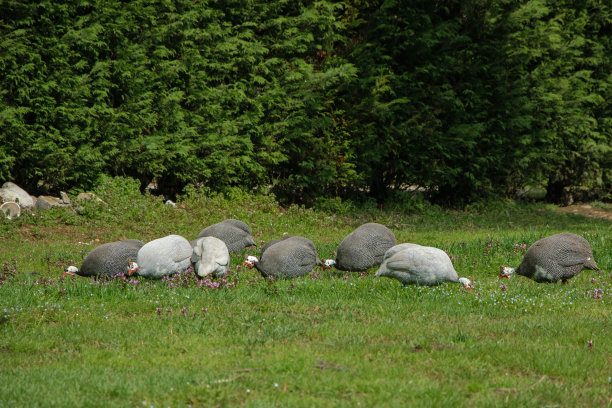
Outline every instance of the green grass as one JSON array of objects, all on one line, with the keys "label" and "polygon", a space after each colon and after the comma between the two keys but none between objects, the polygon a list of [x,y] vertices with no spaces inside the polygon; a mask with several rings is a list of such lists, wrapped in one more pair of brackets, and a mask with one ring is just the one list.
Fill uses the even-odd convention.
[{"label": "green grass", "polygon": [[[226,196],[202,197],[192,194],[182,198],[175,209],[150,196],[140,197],[128,180],[112,180],[97,191],[109,206],[89,204],[77,214],[61,208],[11,221],[0,220],[0,275],[6,275],[0,288],[0,406],[15,407],[57,406],[115,407],[282,406],[458,406],[554,406],[575,407],[612,406],[612,308],[612,247],[610,222],[557,212],[554,206],[505,202],[458,212],[427,206],[415,213],[399,205],[386,211],[372,206],[336,215],[297,207],[280,209],[270,197],[233,192]],[[146,241],[175,232],[192,240],[203,227],[231,216],[249,222],[257,242],[266,242],[287,232],[313,239],[322,258],[329,257],[343,237],[363,222],[376,221],[391,227],[399,240],[440,247],[452,255],[459,274],[476,280],[474,292],[453,283],[432,288],[400,285],[396,280],[372,278],[376,267],[364,274],[324,271],[293,281],[265,281],[253,270],[239,269],[244,253],[232,256],[232,271],[220,288],[201,287],[190,273],[165,281],[125,281],[97,282],[82,278],[59,280],[63,267],[80,262],[95,245],[122,238],[139,238]],[[520,246],[561,230],[582,234],[591,242],[595,258],[604,273],[585,271],[565,285],[538,284],[518,276],[501,282],[497,277],[500,265],[518,265],[525,251]]]}]

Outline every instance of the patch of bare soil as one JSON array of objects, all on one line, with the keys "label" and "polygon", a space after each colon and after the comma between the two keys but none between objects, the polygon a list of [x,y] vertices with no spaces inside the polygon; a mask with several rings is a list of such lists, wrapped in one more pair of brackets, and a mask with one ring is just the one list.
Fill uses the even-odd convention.
[{"label": "patch of bare soil", "polygon": [[588,204],[574,204],[569,206],[559,208],[559,211],[582,215],[590,217],[599,218],[605,219],[612,222],[612,211],[610,210],[599,208],[595,208]]}]

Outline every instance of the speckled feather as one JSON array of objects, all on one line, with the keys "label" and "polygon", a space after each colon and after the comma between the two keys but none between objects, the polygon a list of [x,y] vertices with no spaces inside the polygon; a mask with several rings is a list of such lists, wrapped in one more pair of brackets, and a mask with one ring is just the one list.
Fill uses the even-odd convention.
[{"label": "speckled feather", "polygon": [[135,261],[139,250],[144,244],[141,240],[129,239],[127,240],[112,242],[98,246],[87,255],[82,265],[77,274],[83,276],[109,277],[121,273],[125,273],[129,260]]},{"label": "speckled feather", "polygon": [[227,219],[216,224],[211,225],[205,228],[199,233],[198,238],[209,236],[215,237],[224,241],[230,253],[238,252],[249,246],[256,245],[251,235],[251,231],[248,225],[240,220],[231,219]]},{"label": "speckled feather", "polygon": [[571,233],[560,233],[540,239],[530,246],[516,272],[518,274],[532,279],[538,282],[556,282],[560,280],[566,280],[571,278],[579,273],[584,269],[595,270],[599,270],[594,260],[589,242],[584,238],[578,235]]},{"label": "speckled feather", "polygon": [[297,236],[286,236],[270,242],[263,248],[260,259],[255,265],[264,278],[271,275],[277,278],[293,278],[303,276],[311,272],[316,265],[320,263],[314,243],[310,240],[306,238]]},{"label": "speckled feather", "polygon": [[367,223],[362,225],[346,236],[337,248],[336,263],[335,268],[347,271],[362,271],[381,263],[387,250],[396,245],[396,238],[392,231],[380,224],[376,223]]}]

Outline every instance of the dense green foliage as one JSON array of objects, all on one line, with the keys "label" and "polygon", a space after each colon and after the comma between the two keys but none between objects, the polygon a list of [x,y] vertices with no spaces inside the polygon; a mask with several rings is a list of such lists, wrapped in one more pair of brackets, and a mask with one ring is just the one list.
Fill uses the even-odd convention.
[{"label": "dense green foliage", "polygon": [[276,196],[285,201],[311,203],[323,197],[350,197],[359,192],[383,201],[392,189],[411,185],[425,188],[435,199],[460,204],[496,194],[512,195],[527,185],[545,185],[550,201],[560,201],[580,187],[592,197],[609,198],[612,187],[612,8],[605,0],[561,1],[546,0],[340,1],[237,0],[225,1],[102,1],[98,0],[38,1],[5,0],[0,5],[0,181],[14,181],[34,193],[40,184],[53,190],[90,188],[104,175],[125,175],[140,179],[142,189],[155,178],[162,193],[174,195],[190,184],[215,191],[272,186]]}]

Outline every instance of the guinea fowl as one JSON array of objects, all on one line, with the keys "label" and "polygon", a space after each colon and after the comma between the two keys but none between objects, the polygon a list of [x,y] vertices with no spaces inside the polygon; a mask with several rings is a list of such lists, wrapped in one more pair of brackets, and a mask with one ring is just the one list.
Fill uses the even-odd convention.
[{"label": "guinea fowl", "polygon": [[264,277],[273,276],[277,278],[294,278],[303,276],[312,271],[314,267],[320,263],[314,243],[310,240],[306,238],[297,236],[287,236],[271,241],[262,248],[261,256],[259,260],[253,256],[248,256],[244,264],[251,267],[255,266]]},{"label": "guinea fowl", "polygon": [[76,274],[80,276],[107,277],[111,277],[120,273],[125,273],[132,274],[138,270],[138,265],[134,262],[140,249],[144,244],[143,242],[135,239],[128,239],[120,241],[112,242],[101,245],[92,250],[85,258],[80,269],[74,266],[69,266],[65,271],[64,276]]},{"label": "guinea fowl", "polygon": [[199,233],[198,238],[209,236],[212,236],[224,241],[230,253],[232,253],[240,251],[247,247],[256,245],[251,235],[251,230],[247,224],[239,220],[233,219],[227,219],[216,224],[211,225],[205,228]]},{"label": "guinea fowl", "polygon": [[335,260],[326,260],[324,264],[328,267],[335,266],[337,269],[345,271],[362,271],[381,263],[387,250],[396,245],[396,239],[394,233],[386,227],[377,223],[367,223],[362,225],[346,236],[337,248]]},{"label": "guinea fowl", "polygon": [[225,243],[220,239],[213,237],[198,238],[194,246],[191,260],[196,274],[199,278],[204,278],[211,274],[214,277],[221,277],[225,276],[229,267],[230,257],[228,249]]},{"label": "guinea fowl", "polygon": [[572,233],[559,233],[539,240],[530,246],[524,256],[521,264],[517,267],[501,266],[500,278],[508,277],[516,273],[541,283],[553,283],[560,280],[566,285],[567,280],[578,274],[584,269],[599,271],[592,254],[591,246],[585,238]]},{"label": "guinea fowl", "polygon": [[154,240],[144,245],[138,252],[137,259],[137,263],[139,267],[139,275],[149,278],[158,279],[168,275],[185,272],[184,271],[190,267],[193,250],[188,240],[181,236],[177,235],[171,235]]},{"label": "guinea fowl", "polygon": [[438,248],[423,246],[412,244],[400,244],[389,249],[378,271],[376,272],[375,277],[384,277],[395,278],[405,285],[412,284],[434,286],[446,282],[451,282],[460,283],[466,288],[471,289],[473,283],[470,279],[463,277],[460,278],[454,268],[450,259],[446,253]]}]

